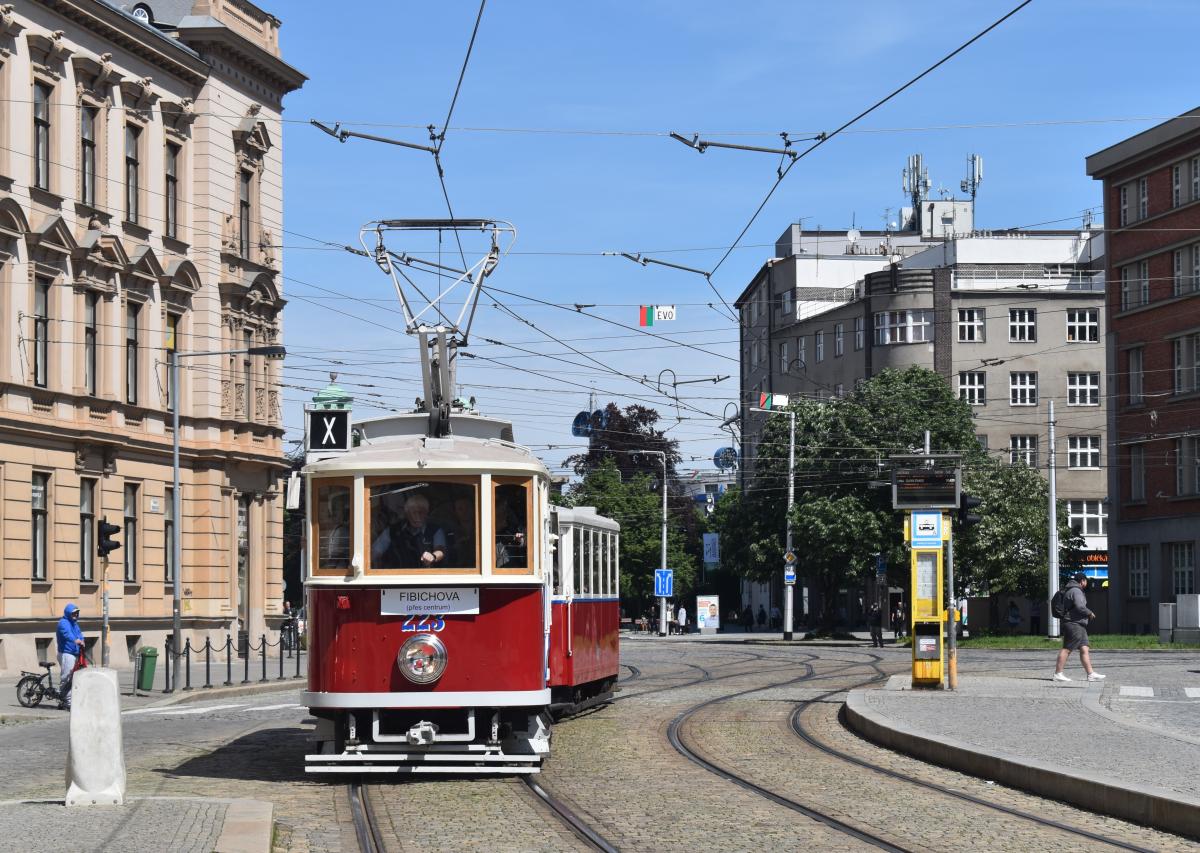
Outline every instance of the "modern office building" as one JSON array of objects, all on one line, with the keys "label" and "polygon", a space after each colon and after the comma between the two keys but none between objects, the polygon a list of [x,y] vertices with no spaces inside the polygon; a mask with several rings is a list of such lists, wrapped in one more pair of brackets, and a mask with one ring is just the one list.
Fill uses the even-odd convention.
[{"label": "modern office building", "polygon": [[[107,590],[113,665],[123,666],[138,645],[161,644],[171,626],[174,573],[181,573],[183,626],[188,637],[268,633],[280,620],[283,446],[278,363],[232,351],[281,342],[282,98],[306,79],[279,57],[278,19],[245,0],[150,1],[124,6],[99,0],[33,0],[0,9],[0,321],[0,672],[12,672],[53,656],[54,623],[68,601],[80,605],[87,639],[94,642]],[[182,514],[172,513],[172,411],[180,412]],[[97,521],[118,524],[120,545],[107,568],[97,555]],[[183,356],[179,393],[171,395],[166,364],[171,351]],[[173,538],[182,541],[182,566],[172,565]]]},{"label": "modern office building", "polygon": [[1108,362],[1110,489],[1112,508],[1114,616],[1121,631],[1154,631],[1158,626],[1159,605],[1198,591],[1196,550],[1200,537],[1200,109],[1196,109],[1087,157],[1087,174],[1102,181],[1108,249]]}]

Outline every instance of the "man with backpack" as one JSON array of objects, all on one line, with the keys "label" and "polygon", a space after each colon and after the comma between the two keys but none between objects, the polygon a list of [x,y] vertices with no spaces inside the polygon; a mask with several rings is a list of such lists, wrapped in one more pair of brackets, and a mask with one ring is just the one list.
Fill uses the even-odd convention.
[{"label": "man with backpack", "polygon": [[1077,572],[1064,589],[1056,593],[1051,603],[1052,615],[1062,620],[1063,647],[1059,649],[1053,681],[1068,682],[1072,680],[1062,672],[1071,652],[1077,650],[1088,681],[1100,681],[1106,677],[1093,669],[1090,659],[1089,640],[1086,627],[1090,618],[1095,618],[1096,614],[1087,607],[1086,597],[1084,593],[1088,580],[1084,572]]}]

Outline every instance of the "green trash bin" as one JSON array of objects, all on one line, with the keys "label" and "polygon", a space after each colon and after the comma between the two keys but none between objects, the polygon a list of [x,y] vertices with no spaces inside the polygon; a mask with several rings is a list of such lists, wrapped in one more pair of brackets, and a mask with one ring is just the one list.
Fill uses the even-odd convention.
[{"label": "green trash bin", "polygon": [[148,692],[153,689],[158,650],[153,647],[142,647],[139,652],[140,661],[138,674],[137,689]]}]

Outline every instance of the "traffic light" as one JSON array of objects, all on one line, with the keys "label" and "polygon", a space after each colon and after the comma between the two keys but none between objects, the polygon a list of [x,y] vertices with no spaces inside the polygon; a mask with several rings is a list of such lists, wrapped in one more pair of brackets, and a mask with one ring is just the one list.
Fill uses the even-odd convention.
[{"label": "traffic light", "polygon": [[971,511],[983,504],[980,498],[972,496],[963,492],[960,496],[959,507],[957,511],[957,520],[960,528],[967,528],[980,523],[982,519],[980,515]]},{"label": "traffic light", "polygon": [[119,542],[113,541],[112,536],[120,532],[120,526],[109,523],[102,517],[98,529],[99,534],[98,551],[100,557],[107,558],[110,552],[121,547]]}]

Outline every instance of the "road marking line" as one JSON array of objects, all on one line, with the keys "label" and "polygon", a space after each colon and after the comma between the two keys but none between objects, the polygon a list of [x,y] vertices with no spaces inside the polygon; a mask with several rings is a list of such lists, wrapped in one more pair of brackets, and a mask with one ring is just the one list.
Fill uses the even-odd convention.
[{"label": "road marking line", "polygon": [[281,704],[264,706],[254,706],[247,709],[249,711],[264,711],[284,709],[303,707],[298,703],[285,703]]},{"label": "road marking line", "polygon": [[1127,696],[1153,698],[1154,694],[1153,688],[1136,686],[1121,686],[1119,692],[1121,696]]},{"label": "road marking line", "polygon": [[1189,698],[1200,698],[1200,687],[1184,687],[1185,695]]},{"label": "road marking line", "polygon": [[235,704],[212,706],[180,710],[159,710],[157,715],[191,715],[223,710],[246,707],[244,703],[241,704]]}]

